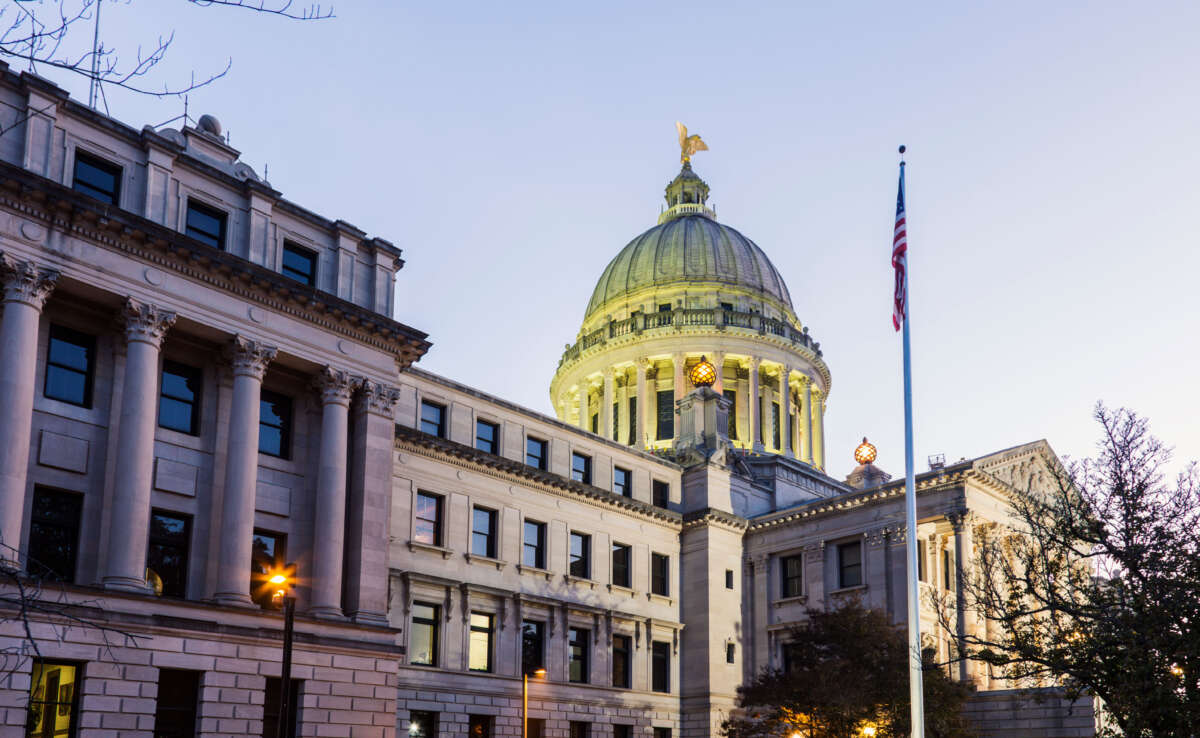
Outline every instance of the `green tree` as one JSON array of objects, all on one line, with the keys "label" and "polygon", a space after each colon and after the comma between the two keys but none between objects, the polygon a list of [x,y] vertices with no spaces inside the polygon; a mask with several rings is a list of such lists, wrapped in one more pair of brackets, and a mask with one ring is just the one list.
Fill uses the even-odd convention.
[{"label": "green tree", "polygon": [[[884,614],[864,608],[857,600],[851,600],[829,611],[809,609],[806,624],[792,632],[789,647],[789,671],[765,670],[739,690],[739,713],[725,722],[722,729],[727,738],[777,738],[797,733],[808,738],[848,738],[865,734],[863,728],[874,727],[876,738],[897,738],[910,735],[907,633],[889,623]],[[926,651],[924,677],[924,697],[927,735],[931,738],[958,738],[972,735],[960,711],[971,690],[966,685],[951,681]]]}]

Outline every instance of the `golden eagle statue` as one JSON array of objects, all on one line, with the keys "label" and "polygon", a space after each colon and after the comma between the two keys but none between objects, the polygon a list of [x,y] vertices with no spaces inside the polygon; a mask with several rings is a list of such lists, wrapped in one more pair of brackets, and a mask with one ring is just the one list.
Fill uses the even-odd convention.
[{"label": "golden eagle statue", "polygon": [[699,135],[688,135],[687,127],[678,120],[676,124],[678,133],[681,150],[681,163],[688,164],[692,155],[699,151],[704,151],[709,150],[707,145],[703,141]]}]

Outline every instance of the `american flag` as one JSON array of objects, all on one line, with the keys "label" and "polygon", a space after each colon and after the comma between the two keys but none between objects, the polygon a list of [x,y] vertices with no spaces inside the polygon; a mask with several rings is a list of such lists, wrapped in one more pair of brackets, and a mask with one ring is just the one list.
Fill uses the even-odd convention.
[{"label": "american flag", "polygon": [[899,183],[892,255],[892,262],[895,272],[894,305],[893,310],[893,323],[895,330],[899,331],[906,316],[907,299],[906,258],[907,247],[903,168],[902,164]]}]

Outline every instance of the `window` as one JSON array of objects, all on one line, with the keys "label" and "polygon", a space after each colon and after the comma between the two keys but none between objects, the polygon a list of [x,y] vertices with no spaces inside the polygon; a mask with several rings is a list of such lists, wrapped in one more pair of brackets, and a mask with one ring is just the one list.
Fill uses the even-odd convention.
[{"label": "window", "polygon": [[803,555],[796,555],[780,558],[780,565],[782,581],[781,596],[785,598],[797,597],[803,595]]},{"label": "window", "polygon": [[799,645],[794,643],[784,643],[781,648],[783,671],[787,673],[795,672],[800,666],[802,656]]},{"label": "window", "polygon": [[658,312],[662,313],[665,312],[671,312],[672,308],[671,303],[658,304]]},{"label": "window", "polygon": [[734,311],[734,307],[733,303],[727,302],[720,302],[720,307],[723,311],[730,312]]},{"label": "window", "polygon": [[731,402],[728,414],[728,423],[727,434],[730,440],[737,440],[737,395],[736,390],[726,388],[723,392],[724,397]]},{"label": "window", "polygon": [[186,591],[191,517],[171,512],[151,511],[147,557],[148,578],[154,586],[156,594],[181,598],[186,597]]},{"label": "window", "polygon": [[309,286],[315,286],[316,282],[317,260],[317,253],[293,243],[285,241],[283,249],[281,273],[285,276]]},{"label": "window", "polygon": [[734,643],[726,643],[726,662],[733,665],[736,661],[736,648]]},{"label": "window", "polygon": [[771,405],[772,415],[771,413],[772,427],[772,437],[773,447],[777,449],[782,449],[780,429],[780,405],[774,401]]},{"label": "window", "polygon": [[193,435],[199,435],[200,401],[202,385],[202,371],[198,368],[167,360],[163,364],[161,380],[158,423],[160,427]]},{"label": "window", "polygon": [[524,532],[522,566],[540,569],[545,569],[546,524],[541,522],[526,520],[524,524]]},{"label": "window", "polygon": [[613,479],[613,493],[628,497],[632,497],[632,492],[631,471],[622,467],[614,466]]},{"label": "window", "polygon": [[660,553],[651,553],[651,593],[662,596],[669,596],[669,584],[670,580],[669,565],[670,560],[668,556]]},{"label": "window", "polygon": [[858,586],[862,584],[861,542],[838,544],[839,588]]},{"label": "window", "polygon": [[122,168],[116,165],[77,149],[75,157],[72,189],[106,203],[119,206]]},{"label": "window", "polygon": [[476,420],[475,449],[488,453],[493,454],[498,454],[498,442],[499,428],[497,424],[481,420]]},{"label": "window", "polygon": [[52,738],[56,736],[74,736],[76,731],[81,668],[75,664],[37,660],[33,661],[31,686],[25,735],[31,738]]},{"label": "window", "polygon": [[587,484],[591,484],[592,479],[591,470],[591,457],[577,452],[572,452],[572,470],[571,475],[573,480]]},{"label": "window", "polygon": [[632,642],[631,636],[625,635],[613,635],[612,641],[613,645],[612,660],[612,683],[614,687],[631,688]]},{"label": "window", "polygon": [[522,621],[522,672],[526,675],[531,675],[545,666],[544,653],[544,622],[536,621]]},{"label": "window", "polygon": [[569,721],[569,734],[568,738],[589,738],[590,734],[590,724],[582,721]]},{"label": "window", "polygon": [[628,724],[613,724],[613,738],[632,738],[632,732],[633,726]]},{"label": "window", "polygon": [[570,682],[583,683],[588,683],[590,675],[589,665],[590,631],[585,629],[575,628],[568,628],[568,676]]},{"label": "window", "polygon": [[199,692],[200,672],[174,669],[159,669],[158,686],[154,728],[154,736],[166,738],[182,738],[194,736],[196,732],[197,707]]},{"label": "window", "polygon": [[614,585],[628,588],[632,586],[631,581],[631,546],[619,543],[612,543],[612,581]]},{"label": "window", "polygon": [[671,728],[667,727],[653,727],[653,738],[671,738],[672,734]]},{"label": "window", "polygon": [[547,441],[530,437],[527,437],[526,444],[526,465],[533,467],[540,470],[546,470],[548,457],[547,450]]},{"label": "window", "polygon": [[657,405],[657,425],[656,440],[671,440],[674,436],[674,420],[675,416],[674,397],[674,390],[657,391],[656,397]]},{"label": "window", "polygon": [[496,558],[496,527],[497,511],[475,506],[473,510],[472,535],[472,542],[471,551],[473,555],[491,558]]},{"label": "window", "polygon": [[526,725],[526,738],[545,738],[545,719],[541,718],[533,718],[527,717],[525,721]]},{"label": "window", "polygon": [[441,405],[428,401],[422,400],[421,405],[420,430],[425,433],[430,435],[445,438],[445,407]]},{"label": "window", "polygon": [[62,326],[50,325],[45,381],[43,393],[45,397],[88,408],[92,407],[92,392],[95,351],[95,338]]},{"label": "window", "polygon": [[220,250],[224,250],[225,246],[227,214],[219,210],[212,208],[189,199],[187,206],[185,234],[207,245]]},{"label": "window", "polygon": [[652,485],[652,505],[665,509],[669,506],[670,492],[670,487],[668,483],[660,480],[653,480]]},{"label": "window", "polygon": [[[284,568],[286,557],[286,536],[262,530],[254,530],[252,540],[252,548],[251,569],[252,581],[264,585],[273,571]],[[273,589],[267,586],[260,586],[254,590],[253,600],[266,610],[273,606],[272,597]]]},{"label": "window", "polygon": [[82,495],[38,487],[34,491],[28,547],[27,569],[30,574],[51,581],[73,582],[75,577],[82,501]]},{"label": "window", "polygon": [[952,554],[949,549],[943,549],[942,553],[943,565],[943,583],[945,591],[953,591],[954,587],[954,562]]},{"label": "window", "polygon": [[410,711],[409,727],[407,733],[410,738],[438,738],[438,713],[430,711]]},{"label": "window", "polygon": [[[279,725],[282,709],[281,701],[282,681],[279,677],[266,677],[263,711],[263,738],[276,738],[279,734]],[[296,736],[297,718],[299,709],[300,689],[301,681],[293,678],[289,682],[288,711],[287,715],[288,735]]]},{"label": "window", "polygon": [[292,425],[292,400],[281,394],[262,389],[260,403],[259,444],[259,451],[265,454],[286,459],[290,458],[290,449]]},{"label": "window", "polygon": [[918,539],[917,544],[917,553],[918,575],[918,581],[927,582],[926,573],[926,541]]},{"label": "window", "polygon": [[734,572],[731,570],[725,570],[725,584],[726,588],[732,590],[735,588],[734,581]]},{"label": "window", "polygon": [[599,433],[599,417],[598,413],[591,415],[591,432],[595,434]]},{"label": "window", "polygon": [[670,643],[663,641],[653,641],[651,645],[652,675],[652,691],[666,693],[670,692]]},{"label": "window", "polygon": [[590,536],[585,534],[572,531],[570,535],[570,553],[569,574],[576,577],[590,578]]},{"label": "window", "polygon": [[628,420],[629,428],[627,441],[628,445],[635,445],[637,437],[638,414],[637,413],[637,397],[631,397],[628,401]]},{"label": "window", "polygon": [[440,609],[438,605],[418,602],[414,602],[412,608],[412,623],[408,648],[410,664],[414,665],[437,666],[438,654],[440,619]]},{"label": "window", "polygon": [[615,401],[612,405],[612,427],[611,432],[613,440],[619,440],[620,408],[620,403]]},{"label": "window", "polygon": [[492,720],[491,716],[485,715],[469,715],[469,723],[468,738],[492,738]]},{"label": "window", "polygon": [[442,546],[442,530],[443,496],[421,491],[417,495],[417,502],[414,529],[414,541],[434,546]]},{"label": "window", "polygon": [[494,615],[486,613],[472,612],[470,618],[469,669],[473,671],[489,672],[493,671],[492,658],[492,646]]}]

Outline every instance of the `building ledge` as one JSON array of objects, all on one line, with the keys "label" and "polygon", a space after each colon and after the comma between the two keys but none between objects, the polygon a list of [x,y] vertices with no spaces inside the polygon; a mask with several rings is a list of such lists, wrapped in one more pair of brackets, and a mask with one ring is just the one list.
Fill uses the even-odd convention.
[{"label": "building ledge", "polygon": [[464,556],[471,564],[494,566],[498,570],[502,570],[507,562],[491,557],[469,553],[465,553]]},{"label": "building ledge", "polygon": [[564,577],[567,583],[576,585],[585,586],[590,589],[594,589],[597,583],[593,580],[589,578],[581,577],[569,574],[565,574]]},{"label": "building ledge", "polygon": [[625,595],[631,598],[635,597],[636,593],[634,589],[614,584],[607,585],[609,591],[615,594],[620,594]]},{"label": "building ledge", "polygon": [[802,605],[806,604],[808,599],[807,595],[799,595],[790,597],[782,598],[773,601],[772,604],[775,608],[780,608],[791,605]]},{"label": "building ledge", "polygon": [[518,572],[525,575],[542,576],[548,581],[553,577],[553,572],[545,569],[519,564],[517,567]]},{"label": "building ledge", "polygon": [[409,540],[408,545],[409,551],[422,551],[439,554],[445,559],[450,558],[453,554],[452,550],[444,547],[418,542],[414,540]]}]

